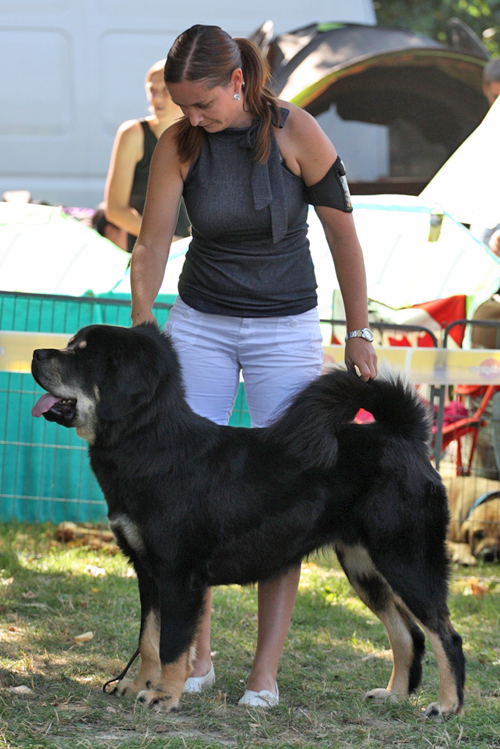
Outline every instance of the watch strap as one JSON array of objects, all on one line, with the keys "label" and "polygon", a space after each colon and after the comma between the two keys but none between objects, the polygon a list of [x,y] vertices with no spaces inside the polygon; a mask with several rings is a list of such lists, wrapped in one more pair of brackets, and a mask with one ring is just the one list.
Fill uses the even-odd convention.
[{"label": "watch strap", "polygon": [[373,341],[373,336],[372,331],[368,328],[360,329],[348,332],[345,338],[345,342],[346,341],[352,338],[362,338],[369,341]]}]

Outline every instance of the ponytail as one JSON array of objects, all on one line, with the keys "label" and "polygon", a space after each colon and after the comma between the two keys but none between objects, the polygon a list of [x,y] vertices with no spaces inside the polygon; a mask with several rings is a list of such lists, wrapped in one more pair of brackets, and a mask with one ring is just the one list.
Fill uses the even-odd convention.
[{"label": "ponytail", "polygon": [[234,40],[240,50],[244,84],[244,93],[246,108],[257,115],[260,119],[255,146],[255,160],[262,163],[266,162],[269,157],[271,146],[271,129],[273,120],[278,126],[280,122],[280,109],[276,98],[269,85],[270,74],[268,64],[263,58],[257,46],[249,40],[244,38],[235,38]]}]

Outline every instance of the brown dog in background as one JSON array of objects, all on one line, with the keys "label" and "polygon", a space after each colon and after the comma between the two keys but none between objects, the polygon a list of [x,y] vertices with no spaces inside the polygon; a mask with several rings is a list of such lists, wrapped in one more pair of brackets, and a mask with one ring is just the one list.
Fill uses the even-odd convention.
[{"label": "brown dog in background", "polygon": [[[474,565],[479,561],[492,561],[500,559],[500,482],[476,476],[452,477],[442,477],[447,490],[450,514],[450,523],[448,531],[448,544],[452,561],[465,565]],[[484,497],[484,501],[474,507],[477,501]]]}]

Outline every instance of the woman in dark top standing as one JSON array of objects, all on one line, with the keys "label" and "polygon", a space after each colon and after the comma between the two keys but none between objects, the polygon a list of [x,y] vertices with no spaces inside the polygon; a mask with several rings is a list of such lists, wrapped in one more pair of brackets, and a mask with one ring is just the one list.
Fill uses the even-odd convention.
[{"label": "woman in dark top standing", "polygon": [[[364,381],[376,376],[376,357],[368,328],[367,295],[363,257],[354,227],[344,168],[333,146],[312,116],[295,106],[275,98],[268,87],[268,71],[257,47],[245,39],[233,39],[218,27],[195,25],[179,36],[168,54],[164,78],[173,101],[180,107],[185,117],[163,133],[154,155],[144,218],[132,259],[132,325],[154,320],[151,310],[164,275],[179,202],[184,197],[192,228],[192,238],[179,283],[179,295],[166,325],[180,358],[187,396],[193,410],[220,424],[228,423],[242,371],[253,426],[265,426],[295,391],[320,374],[322,345],[317,308],[316,284],[307,235],[307,203],[313,204],[324,227],[344,299],[349,334],[344,357],[349,368],[357,367]],[[278,704],[277,670],[296,595],[300,568],[295,568],[282,577],[259,585],[258,643],[252,669],[240,704],[267,707]],[[213,684],[215,678],[210,656],[210,598],[208,594],[197,640],[197,657],[184,691],[197,691]]]},{"label": "woman in dark top standing", "polygon": [[[142,119],[125,121],[119,128],[115,138],[105,189],[106,218],[116,226],[127,231],[127,249],[131,253],[140,228],[145,201],[150,167],[154,150],[161,134],[182,115],[181,111],[172,101],[166,88],[163,76],[165,60],[157,61],[148,71],[145,80],[146,94],[153,114]],[[176,228],[176,236],[187,236],[189,227],[185,210],[182,204]]]}]

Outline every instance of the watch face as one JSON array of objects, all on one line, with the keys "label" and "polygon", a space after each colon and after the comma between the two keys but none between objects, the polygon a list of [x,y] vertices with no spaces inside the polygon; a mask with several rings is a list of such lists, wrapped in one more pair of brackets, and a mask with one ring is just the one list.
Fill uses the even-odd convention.
[{"label": "watch face", "polygon": [[375,339],[371,330],[365,327],[362,331],[362,337],[371,342]]}]

